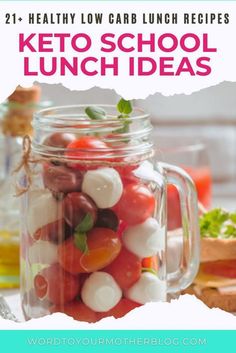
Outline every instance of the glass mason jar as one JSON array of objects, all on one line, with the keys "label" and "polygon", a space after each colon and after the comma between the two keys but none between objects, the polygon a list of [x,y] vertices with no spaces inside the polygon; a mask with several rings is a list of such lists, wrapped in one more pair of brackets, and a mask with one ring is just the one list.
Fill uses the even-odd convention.
[{"label": "glass mason jar", "polygon": [[[197,201],[195,187],[190,177],[180,168],[156,161],[150,136],[152,128],[148,115],[136,107],[129,116],[117,117],[116,107],[107,105],[101,107],[106,113],[105,119],[90,119],[85,113],[86,105],[45,109],[35,114],[33,124],[35,133],[31,146],[26,147],[23,164],[26,172],[19,179],[19,188],[22,188],[21,275],[21,294],[23,310],[26,318],[34,318],[54,312],[63,312],[81,321],[95,322],[107,316],[121,317],[134,308],[151,301],[166,301],[168,294],[173,293],[185,288],[191,283],[197,272],[199,261],[199,239]],[[168,183],[175,184],[179,191],[182,214],[183,238],[183,249],[178,270],[170,274],[167,273],[167,232],[166,191]]]}]

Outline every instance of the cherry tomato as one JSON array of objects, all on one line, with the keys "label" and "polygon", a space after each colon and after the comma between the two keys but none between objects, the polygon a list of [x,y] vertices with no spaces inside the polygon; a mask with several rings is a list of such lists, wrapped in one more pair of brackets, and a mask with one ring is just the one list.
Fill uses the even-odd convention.
[{"label": "cherry tomato", "polygon": [[69,316],[73,317],[75,320],[87,322],[92,323],[98,321],[98,317],[96,312],[95,312],[89,308],[83,303],[79,301],[76,300],[69,303],[67,303],[61,307],[59,306],[54,306],[51,311],[52,312],[62,312]]},{"label": "cherry tomato", "polygon": [[43,178],[44,186],[55,193],[67,193],[75,191],[80,191],[81,189],[82,177],[82,173],[78,170],[73,169],[63,165],[46,164],[45,162],[43,172]]},{"label": "cherry tomato", "polygon": [[120,219],[124,221],[129,225],[135,225],[144,222],[147,218],[152,216],[155,206],[155,199],[151,192],[145,185],[141,184],[128,184],[124,189],[123,193],[119,201],[114,208],[115,211]]},{"label": "cherry tomato", "polygon": [[131,180],[134,182],[139,181],[139,179],[135,177],[132,173],[132,172],[139,167],[138,162],[134,164],[134,162],[132,158],[126,157],[125,158],[113,159],[113,160],[118,162],[122,162],[122,165],[119,165],[115,166],[115,168],[119,173],[122,179],[123,182],[124,180],[124,184],[127,184],[131,182]]},{"label": "cherry tomato", "polygon": [[[134,157],[126,156],[128,157],[113,157],[109,160],[113,162],[121,163],[121,165],[118,165],[114,167],[119,173],[121,175],[122,179],[129,174],[134,170],[137,169],[139,162],[134,161]],[[114,150],[119,149],[119,153],[123,154],[123,150],[125,151],[129,146],[130,145],[125,142],[119,141],[115,141],[117,142],[107,142],[107,145]],[[114,139],[115,135],[111,134],[112,135],[107,135],[108,140],[109,138]],[[120,138],[118,134],[118,139]]]},{"label": "cherry tomato", "polygon": [[107,317],[112,316],[116,318],[120,318],[124,316],[129,312],[137,307],[139,307],[142,305],[135,302],[125,298],[122,298],[118,304],[110,310],[108,312],[100,313],[97,314],[100,320],[101,319]]},{"label": "cherry tomato", "polygon": [[210,168],[205,166],[196,168],[184,166],[181,167],[186,170],[186,172],[190,175],[194,182],[197,190],[198,200],[202,203],[204,207],[208,209],[211,207],[212,193],[212,177]]},{"label": "cherry tomato", "polygon": [[74,192],[67,194],[63,201],[63,205],[66,223],[67,222],[70,226],[75,228],[82,220],[85,216],[85,215],[89,213],[93,219],[94,223],[96,222],[97,216],[97,207],[92,199],[84,193],[80,192]]},{"label": "cherry tomato", "polygon": [[167,221],[168,226],[168,230],[172,230],[181,227],[181,215],[180,202],[179,195],[178,191],[174,185],[168,185],[167,188],[167,211],[168,223]]},{"label": "cherry tomato", "polygon": [[[110,147],[106,144],[106,143],[99,139],[95,137],[89,136],[84,136],[70,143],[67,147],[66,156],[72,160],[78,160],[76,159],[85,160],[89,160],[98,158],[105,153],[106,153],[106,149]],[[87,165],[76,163],[69,163],[70,167],[82,170],[95,169],[97,168],[97,166]]]},{"label": "cherry tomato", "polygon": [[104,269],[104,271],[109,273],[110,274],[111,274],[122,290],[128,289],[130,287],[140,278],[141,274],[141,260],[135,255],[123,247],[121,251],[117,257],[109,266]]},{"label": "cherry tomato", "polygon": [[221,260],[217,261],[204,263],[203,262],[201,266],[204,273],[213,275],[220,276],[228,278],[236,278],[236,260]]},{"label": "cherry tomato", "polygon": [[42,227],[35,232],[34,237],[35,240],[41,240],[50,241],[54,243],[60,243],[72,235],[72,231],[70,227],[65,223],[64,219],[61,219],[54,222],[48,224]]},{"label": "cherry tomato", "polygon": [[115,213],[110,209],[99,209],[98,212],[96,225],[94,226],[98,227],[109,228],[115,231],[116,232],[118,228],[119,224],[119,221]]},{"label": "cherry tomato", "polygon": [[121,174],[122,181],[124,186],[128,185],[129,184],[138,184],[140,181],[135,175],[131,173],[126,173],[128,174]]},{"label": "cherry tomato", "polygon": [[40,272],[34,277],[34,286],[36,294],[38,298],[43,299],[47,298],[50,301],[55,304],[61,304],[73,300],[79,293],[80,285],[78,276],[74,276],[66,272],[61,268],[59,264],[54,264],[49,267],[44,269]]},{"label": "cherry tomato", "polygon": [[94,228],[87,233],[88,252],[86,253],[81,252],[81,250],[75,246],[73,238],[68,239],[63,243],[59,245],[58,250],[59,262],[64,269],[69,272],[73,274],[80,273],[92,272],[97,271],[109,265],[118,255],[121,249],[121,243],[117,234],[113,230],[106,228]]},{"label": "cherry tomato", "polygon": [[120,221],[118,228],[117,233],[119,237],[122,237],[123,234],[126,229],[127,229],[128,225],[126,222],[122,221]]},{"label": "cherry tomato", "polygon": [[61,149],[65,148],[71,143],[75,140],[75,136],[73,134],[63,133],[56,133],[49,135],[44,141],[44,145],[52,147],[62,148]]},{"label": "cherry tomato", "polygon": [[144,258],[142,261],[142,267],[144,268],[148,268],[153,269],[156,273],[158,269],[158,263],[157,256],[152,256],[150,257]]}]

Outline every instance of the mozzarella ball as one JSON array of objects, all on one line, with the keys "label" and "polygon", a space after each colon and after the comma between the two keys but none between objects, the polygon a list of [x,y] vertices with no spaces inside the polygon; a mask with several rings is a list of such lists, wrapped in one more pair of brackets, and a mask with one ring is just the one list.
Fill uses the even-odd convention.
[{"label": "mozzarella ball", "polygon": [[99,208],[109,208],[114,206],[119,200],[121,196],[123,191],[123,187],[121,179],[119,173],[115,169],[111,168],[100,168],[100,169],[88,171],[85,173],[82,185],[82,191],[91,197]]},{"label": "mozzarella ball", "polygon": [[150,302],[165,301],[166,299],[166,284],[165,282],[160,280],[157,276],[148,272],[143,272],[139,280],[130,288],[126,291],[125,296],[129,299],[141,304],[146,304],[144,303]]},{"label": "mozzarella ball", "polygon": [[62,206],[61,202],[57,202],[49,190],[37,190],[29,192],[28,204],[27,221],[28,230],[29,234],[33,237],[35,232],[39,229],[48,224],[56,221],[62,218]]},{"label": "mozzarella ball", "polygon": [[179,270],[181,262],[182,255],[183,249],[183,238],[182,234],[180,235],[168,235],[167,242],[167,271],[168,273],[172,273],[178,270]]},{"label": "mozzarella ball", "polygon": [[81,295],[83,302],[91,309],[97,312],[105,312],[113,308],[120,300],[122,296],[122,291],[113,278],[110,274],[103,272],[93,272],[89,277],[84,283],[82,288]]},{"label": "mozzarella ball", "polygon": [[37,263],[46,264],[50,265],[57,262],[58,261],[57,257],[57,245],[54,244],[47,241],[41,241],[41,240],[36,242],[31,246],[29,247],[28,254],[29,262],[32,264]]},{"label": "mozzarella ball", "polygon": [[162,229],[156,219],[150,217],[144,222],[140,224],[130,227],[126,229],[123,235],[123,242],[126,248],[133,253],[141,258],[148,257],[156,255],[158,251],[165,249],[165,230],[163,226]]}]

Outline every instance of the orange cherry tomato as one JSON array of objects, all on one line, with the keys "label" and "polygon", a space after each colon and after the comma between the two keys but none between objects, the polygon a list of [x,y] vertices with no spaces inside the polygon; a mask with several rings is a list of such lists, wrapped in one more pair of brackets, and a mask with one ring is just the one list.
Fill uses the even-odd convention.
[{"label": "orange cherry tomato", "polygon": [[134,254],[129,251],[125,248],[123,247],[121,251],[115,260],[107,267],[103,270],[105,271],[112,275],[120,287],[120,288],[124,290],[129,288],[130,287],[140,278],[141,274],[141,260]]},{"label": "orange cherry tomato", "polygon": [[94,228],[87,233],[88,252],[83,253],[80,249],[75,246],[73,237],[67,240],[63,243],[59,245],[58,250],[58,254],[59,262],[64,269],[69,272],[73,274],[80,273],[93,272],[101,269],[109,265],[118,255],[121,249],[121,243],[117,234],[112,230],[108,228]]},{"label": "orange cherry tomato", "polygon": [[144,268],[148,268],[152,269],[157,272],[158,268],[158,263],[157,256],[151,256],[153,257],[144,258],[142,261],[142,267]]}]

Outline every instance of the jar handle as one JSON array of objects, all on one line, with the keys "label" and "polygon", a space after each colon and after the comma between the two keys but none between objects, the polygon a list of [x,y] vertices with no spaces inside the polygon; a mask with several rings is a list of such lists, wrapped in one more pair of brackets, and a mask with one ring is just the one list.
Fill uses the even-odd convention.
[{"label": "jar handle", "polygon": [[194,183],[190,176],[182,169],[176,166],[165,163],[158,163],[158,166],[161,168],[165,175],[167,184],[173,184],[177,189],[179,194],[183,235],[183,248],[180,265],[178,271],[171,273],[167,273],[167,293],[176,293],[188,287],[193,281],[198,271],[200,258],[200,240],[198,216],[198,205],[196,188]]}]

